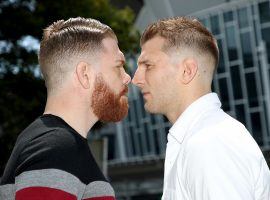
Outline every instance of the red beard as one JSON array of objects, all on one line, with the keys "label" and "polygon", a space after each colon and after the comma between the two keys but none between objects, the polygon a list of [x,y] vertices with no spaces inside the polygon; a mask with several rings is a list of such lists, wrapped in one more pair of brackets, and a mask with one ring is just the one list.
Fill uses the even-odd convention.
[{"label": "red beard", "polygon": [[119,94],[115,94],[109,87],[104,80],[101,74],[96,77],[94,90],[93,92],[91,105],[94,113],[99,119],[100,120],[104,122],[117,122],[121,120],[127,115],[128,111],[128,101],[126,96],[125,98],[125,94],[129,91],[127,85]]}]

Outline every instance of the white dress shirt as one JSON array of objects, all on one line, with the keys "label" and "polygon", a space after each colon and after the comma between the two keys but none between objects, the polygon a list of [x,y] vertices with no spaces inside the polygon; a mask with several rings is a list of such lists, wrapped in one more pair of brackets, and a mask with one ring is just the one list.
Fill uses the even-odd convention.
[{"label": "white dress shirt", "polygon": [[165,161],[164,184],[162,200],[270,200],[270,172],[265,160],[260,149],[255,141],[250,134],[242,124],[228,115],[220,108],[221,104],[216,93],[210,93],[200,98],[191,104],[181,115],[169,131],[168,138]]}]

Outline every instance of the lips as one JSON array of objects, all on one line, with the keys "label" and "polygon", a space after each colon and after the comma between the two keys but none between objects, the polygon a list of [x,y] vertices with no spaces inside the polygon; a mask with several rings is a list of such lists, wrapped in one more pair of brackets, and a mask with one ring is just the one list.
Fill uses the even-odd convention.
[{"label": "lips", "polygon": [[151,93],[147,92],[142,92],[143,96],[145,97],[149,95]]},{"label": "lips", "polygon": [[119,95],[122,96],[126,96],[126,95],[128,92],[128,87],[126,86],[120,93]]}]

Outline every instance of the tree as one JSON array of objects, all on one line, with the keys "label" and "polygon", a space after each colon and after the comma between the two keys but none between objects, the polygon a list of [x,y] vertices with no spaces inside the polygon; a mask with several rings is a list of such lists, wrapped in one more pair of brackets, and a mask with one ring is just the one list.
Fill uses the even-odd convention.
[{"label": "tree", "polygon": [[48,0],[44,1],[40,0],[0,0],[0,159],[0,175],[1,175],[19,133],[38,116],[41,115],[44,108],[46,97],[46,90],[42,79],[38,70],[37,49],[31,47],[31,45],[23,44],[27,37],[31,41],[40,41],[42,34],[42,30],[51,23],[57,20],[80,16],[87,18],[95,18],[108,25],[113,29],[118,37],[120,48],[126,53],[136,50],[138,46],[139,33],[133,28],[134,15],[130,8],[118,9],[112,6],[108,0],[82,0],[78,1],[68,0]]}]

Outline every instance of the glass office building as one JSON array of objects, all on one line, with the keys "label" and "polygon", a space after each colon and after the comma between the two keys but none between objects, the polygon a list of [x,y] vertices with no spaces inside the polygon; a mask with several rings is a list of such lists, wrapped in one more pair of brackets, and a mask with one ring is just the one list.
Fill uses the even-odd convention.
[{"label": "glass office building", "polygon": [[221,6],[212,10],[212,9],[195,14],[201,21],[216,37],[220,51],[220,61],[214,81],[213,88],[219,95],[223,104],[223,109],[243,123],[251,133],[262,149],[269,149],[270,145],[270,89],[269,74],[270,70],[269,66],[270,58],[270,8],[269,1],[240,1]]},{"label": "glass office building", "polygon": [[[258,0],[248,1],[244,0],[225,3],[221,5],[191,14],[193,16],[199,19],[216,37],[220,51],[220,62],[213,83],[213,89],[219,96],[223,104],[223,108],[227,113],[241,121],[248,129],[264,152],[270,152],[270,69],[269,65],[270,61],[270,0]],[[171,125],[163,116],[155,115],[151,115],[145,112],[143,99],[138,89],[130,84],[129,93],[129,97],[130,107],[128,117],[122,122],[115,125],[110,125],[111,130],[104,133],[108,138],[108,174],[112,181],[120,199],[142,199],[147,197],[142,195],[150,194],[146,199],[159,199],[162,192],[162,184],[163,172],[162,165],[167,142],[166,135]],[[128,64],[130,72],[132,76],[136,68],[136,56],[128,58]],[[151,167],[155,176],[146,180],[142,178],[137,171],[148,174],[152,173]],[[136,177],[132,177],[131,172],[137,173]],[[126,173],[126,180],[124,174],[127,169],[131,170]],[[121,175],[125,179],[124,183]]]}]

